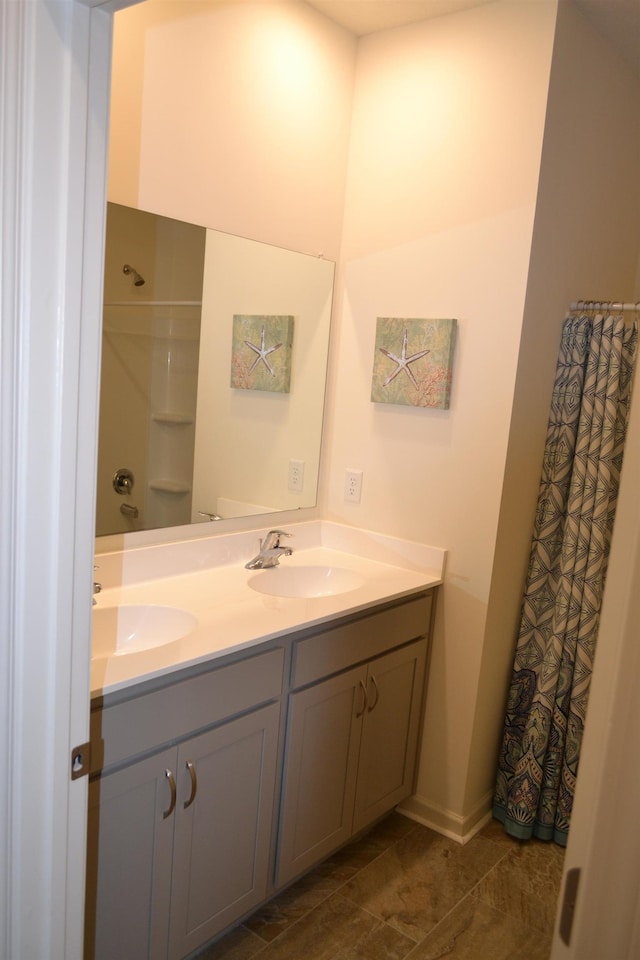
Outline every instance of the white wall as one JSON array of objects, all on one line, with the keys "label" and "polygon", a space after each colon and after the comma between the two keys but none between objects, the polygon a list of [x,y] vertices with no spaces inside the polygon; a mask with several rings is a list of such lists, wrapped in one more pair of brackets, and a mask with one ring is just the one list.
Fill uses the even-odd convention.
[{"label": "white wall", "polygon": [[[555,19],[555,4],[496,4],[365,38],[360,42],[345,211],[342,312],[334,359],[329,425],[325,508],[331,518],[445,547],[449,552],[445,585],[440,599],[429,684],[416,813],[459,835],[463,830],[464,801],[502,483],[529,262]],[[372,404],[369,400],[376,316],[457,318],[459,326],[450,410],[442,411]],[[363,496],[359,506],[342,502],[344,468],[363,469]]]},{"label": "white wall", "polygon": [[108,199],[250,238],[335,259],[339,252],[356,43],[355,38],[304,4],[281,2],[203,3],[148,3],[119,13],[115,19],[115,52]]}]

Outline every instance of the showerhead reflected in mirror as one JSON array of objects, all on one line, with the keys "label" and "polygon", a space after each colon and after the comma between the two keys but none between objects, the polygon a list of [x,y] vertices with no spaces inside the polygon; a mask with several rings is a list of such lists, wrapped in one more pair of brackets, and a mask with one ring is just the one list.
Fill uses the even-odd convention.
[{"label": "showerhead reflected in mirror", "polygon": [[124,274],[132,277],[134,285],[137,287],[142,286],[146,283],[144,279],[130,264],[123,264],[123,272]]},{"label": "showerhead reflected in mirror", "polygon": [[[97,536],[315,506],[316,502],[334,267],[329,261],[110,203],[108,204],[97,496]],[[287,358],[288,393],[253,379],[255,369],[269,366],[272,372]],[[136,486],[124,499],[138,511],[122,510],[123,497],[114,493],[112,477],[122,466],[136,474]],[[260,336],[233,344],[234,317],[253,319]],[[243,349],[251,359],[252,377],[237,375],[244,362]],[[292,331],[287,350],[275,330]],[[254,364],[261,351],[270,362]]]}]

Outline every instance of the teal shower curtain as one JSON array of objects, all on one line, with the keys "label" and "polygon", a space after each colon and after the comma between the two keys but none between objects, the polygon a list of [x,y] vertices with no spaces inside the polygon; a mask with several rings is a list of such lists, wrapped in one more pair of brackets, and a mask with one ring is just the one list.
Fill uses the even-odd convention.
[{"label": "teal shower curtain", "polygon": [[508,833],[522,840],[534,836],[566,845],[572,806],[622,460],[637,339],[636,323],[625,322],[623,315],[583,314],[570,315],[564,322],[544,454],[541,484],[500,754],[493,812]]}]

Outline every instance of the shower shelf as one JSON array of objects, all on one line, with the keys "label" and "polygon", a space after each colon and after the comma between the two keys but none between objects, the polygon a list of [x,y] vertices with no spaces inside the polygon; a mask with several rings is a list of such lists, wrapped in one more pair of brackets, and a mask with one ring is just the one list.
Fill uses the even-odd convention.
[{"label": "shower shelf", "polygon": [[191,487],[182,483],[170,480],[160,479],[149,481],[149,488],[152,490],[173,495],[183,495],[191,492]]},{"label": "shower shelf", "polygon": [[152,414],[151,419],[155,422],[162,424],[173,425],[190,425],[194,423],[194,416],[186,414],[173,413],[167,412],[158,412]]}]

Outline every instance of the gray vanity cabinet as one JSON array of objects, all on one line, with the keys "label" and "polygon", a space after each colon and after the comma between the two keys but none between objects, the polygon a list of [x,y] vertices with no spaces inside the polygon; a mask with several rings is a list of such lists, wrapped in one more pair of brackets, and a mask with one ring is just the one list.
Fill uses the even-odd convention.
[{"label": "gray vanity cabinet", "polygon": [[174,817],[162,815],[171,808],[171,791],[166,771],[175,772],[176,750],[170,749],[92,782],[89,791],[88,839],[85,935],[85,960],[133,960],[137,958],[157,958],[165,956],[168,938]]},{"label": "gray vanity cabinet", "polygon": [[358,765],[358,777],[353,820],[353,834],[362,830],[412,793],[419,733],[427,646],[426,638],[378,659],[369,665],[367,683],[367,707],[364,715]]},{"label": "gray vanity cabinet", "polygon": [[[266,895],[275,782],[277,743],[279,723],[279,704],[272,704],[183,744],[178,751],[178,770],[183,783],[179,790],[175,826],[169,960],[179,960],[263,901]],[[189,774],[189,768],[197,775],[197,790]]]},{"label": "gray vanity cabinet", "polygon": [[289,700],[283,793],[281,807],[277,887],[285,884],[324,858],[412,793],[424,684],[431,597],[423,597],[302,642],[294,653],[294,684],[306,683],[362,657],[363,651],[392,650],[291,693]]},{"label": "gray vanity cabinet", "polygon": [[[180,960],[267,898],[278,747],[283,651],[279,648],[101,710],[93,728],[102,731],[105,755],[112,765],[90,781],[90,796],[85,960]],[[179,736],[183,731],[201,729],[210,727],[140,759],[127,757],[127,752],[161,741],[170,729]],[[279,698],[256,707],[255,701]]]},{"label": "gray vanity cabinet", "polygon": [[[410,795],[413,790],[433,594],[427,591],[339,621],[307,629],[210,666],[156,680],[92,704],[90,796],[85,960],[183,960]],[[287,702],[286,731],[280,729],[281,708]]]},{"label": "gray vanity cabinet", "polygon": [[285,778],[281,809],[277,887],[285,884],[348,841],[352,832],[353,807],[356,785],[358,755],[364,707],[363,687],[366,681],[366,668],[359,667],[291,695],[289,704]]}]

